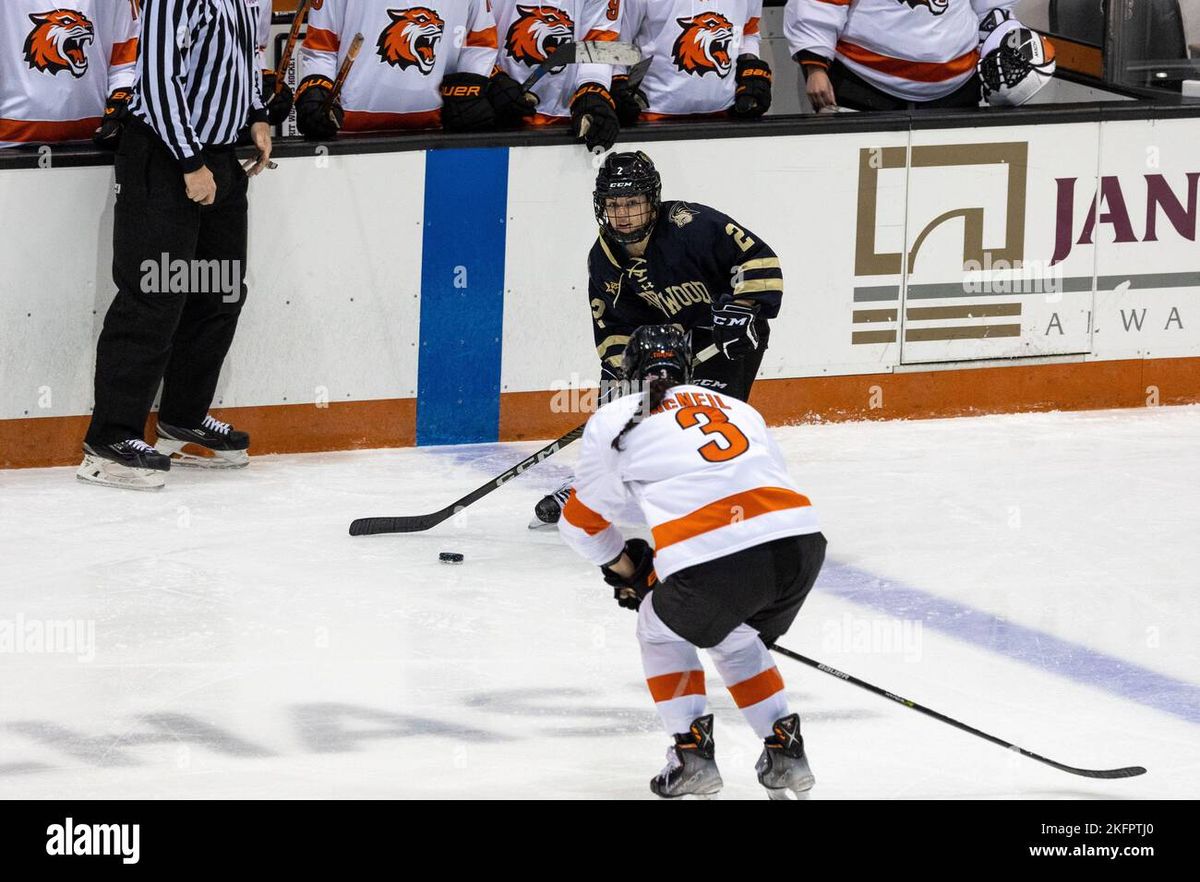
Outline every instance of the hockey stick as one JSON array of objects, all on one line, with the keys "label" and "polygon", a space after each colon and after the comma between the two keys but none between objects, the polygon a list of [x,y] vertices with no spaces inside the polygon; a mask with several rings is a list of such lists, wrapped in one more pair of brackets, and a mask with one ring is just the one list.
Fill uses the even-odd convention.
[{"label": "hockey stick", "polygon": [[614,65],[634,65],[643,59],[640,50],[630,43],[591,41],[593,42],[568,43],[560,45],[522,84],[522,89],[527,92],[554,68],[572,64],[592,63]]},{"label": "hockey stick", "polygon": [[1135,777],[1146,773],[1146,769],[1140,765],[1106,770],[1084,769],[1063,764],[1034,753],[916,703],[776,644],[768,647],[781,654],[912,709],[1005,748],[1065,772],[1091,778],[1112,779]]},{"label": "hockey stick", "polygon": [[[404,517],[371,517],[356,519],[350,525],[349,532],[351,536],[370,535],[386,533],[406,533],[426,531],[448,519],[463,509],[489,494],[530,467],[544,460],[581,437],[586,423],[575,428],[495,478],[443,509],[429,514]],[[693,366],[703,363],[720,352],[715,345],[710,345],[693,359]]]},{"label": "hockey stick", "polygon": [[339,96],[350,70],[357,58],[364,40],[363,34],[358,33],[354,38],[341,65],[332,89],[323,106],[324,113],[330,113]]},{"label": "hockey stick", "polygon": [[284,78],[288,69],[301,28],[309,6],[310,0],[299,0],[285,46],[275,73],[275,93],[279,94],[284,84]]}]

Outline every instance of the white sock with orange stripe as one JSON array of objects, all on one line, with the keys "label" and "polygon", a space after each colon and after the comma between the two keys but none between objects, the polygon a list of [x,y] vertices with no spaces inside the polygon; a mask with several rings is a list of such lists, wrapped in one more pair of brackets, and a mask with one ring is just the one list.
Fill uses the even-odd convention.
[{"label": "white sock with orange stripe", "polygon": [[773,722],[790,714],[784,690],[784,683],[772,657],[755,630],[747,625],[740,625],[720,643],[709,650],[720,674],[738,707],[759,737],[764,739],[773,734]]},{"label": "white sock with orange stripe", "polygon": [[669,735],[688,732],[692,721],[704,714],[706,706],[705,678],[696,647],[667,627],[653,611],[652,594],[640,605],[637,631],[646,679],[657,710]]}]

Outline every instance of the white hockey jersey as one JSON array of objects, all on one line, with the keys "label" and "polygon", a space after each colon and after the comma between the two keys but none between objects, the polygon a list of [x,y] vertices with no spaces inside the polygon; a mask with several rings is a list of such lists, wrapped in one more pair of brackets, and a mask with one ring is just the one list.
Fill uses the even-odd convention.
[{"label": "white hockey jersey", "polygon": [[574,486],[559,520],[560,534],[571,547],[594,564],[604,565],[621,555],[624,539],[612,522],[632,496],[651,528],[655,547],[655,569],[660,581],[678,570],[779,538],[819,531],[815,510],[792,482],[781,454],[759,413],[748,404],[691,384],[673,388],[659,408],[623,437],[621,452],[612,448],[611,442],[645,401],[641,394],[628,395],[607,404],[590,417],[584,433]]},{"label": "white hockey jersey", "polygon": [[0,148],[24,144],[89,139],[101,122],[106,103],[113,90],[131,88],[136,63],[139,4],[136,0],[74,0],[65,6],[50,0],[3,0],[0,4]]},{"label": "white hockey jersey", "polygon": [[344,132],[438,127],[440,123],[441,81],[447,73],[473,73],[489,77],[496,63],[497,31],[486,0],[427,0],[422,4],[391,0],[328,0],[310,10],[305,40],[299,52],[299,79],[318,73],[333,81],[356,33],[365,36],[361,51],[346,80],[339,100],[345,112]]},{"label": "white hockey jersey", "polygon": [[[495,17],[500,40],[498,64],[509,75],[522,82],[563,43],[587,41],[617,41],[619,34],[624,0],[490,0]],[[536,116],[529,121],[534,125],[554,124],[570,116],[569,104],[576,90],[585,83],[598,83],[607,89],[611,87],[612,67],[608,65],[579,64],[565,66],[545,76],[532,90],[539,99]]]},{"label": "white hockey jersey", "polygon": [[621,40],[635,44],[652,62],[641,87],[650,103],[642,118],[655,119],[683,115],[720,113],[728,109],[734,103],[737,56],[744,54],[759,55],[762,0],[623,0]]},{"label": "white hockey jersey", "polygon": [[785,31],[791,55],[804,51],[813,52],[830,61],[836,56],[849,70],[879,90],[907,101],[927,101],[945,97],[963,86],[975,72],[978,61],[979,21],[991,9],[1012,9],[1017,0],[789,0],[785,12]]}]

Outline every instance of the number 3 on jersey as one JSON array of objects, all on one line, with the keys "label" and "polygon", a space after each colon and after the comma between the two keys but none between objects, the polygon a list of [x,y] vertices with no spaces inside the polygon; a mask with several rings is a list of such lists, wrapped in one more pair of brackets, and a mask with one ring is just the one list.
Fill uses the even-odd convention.
[{"label": "number 3 on jersey", "polygon": [[729,422],[724,412],[718,408],[703,406],[688,406],[676,411],[676,421],[684,430],[699,426],[703,434],[719,436],[726,443],[722,444],[715,438],[698,448],[698,452],[706,461],[719,463],[733,459],[746,452],[749,446],[749,441],[737,426]]}]

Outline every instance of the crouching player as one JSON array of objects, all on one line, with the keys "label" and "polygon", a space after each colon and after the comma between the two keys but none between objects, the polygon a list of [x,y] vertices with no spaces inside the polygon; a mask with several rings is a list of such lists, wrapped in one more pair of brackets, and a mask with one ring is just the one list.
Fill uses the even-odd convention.
[{"label": "crouching player", "polygon": [[[798,715],[789,711],[782,679],[767,648],[791,626],[823,563],[826,544],[810,501],[797,490],[761,416],[749,404],[691,383],[691,352],[685,335],[676,325],[647,325],[633,332],[625,351],[623,369],[627,379],[640,382],[643,391],[618,398],[598,410],[587,423],[575,482],[558,525],[565,542],[600,568],[621,606],[639,610],[638,636],[646,678],[661,719],[674,740],[666,766],[649,784],[659,797],[712,796],[724,785],[715,761],[712,715],[706,713],[705,679],[696,649],[707,649],[734,700],[765,745],[755,770],[773,800],[809,791],[814,781],[805,756]],[[640,539],[625,541],[611,521],[630,497],[636,502],[652,531],[655,549]]]}]

